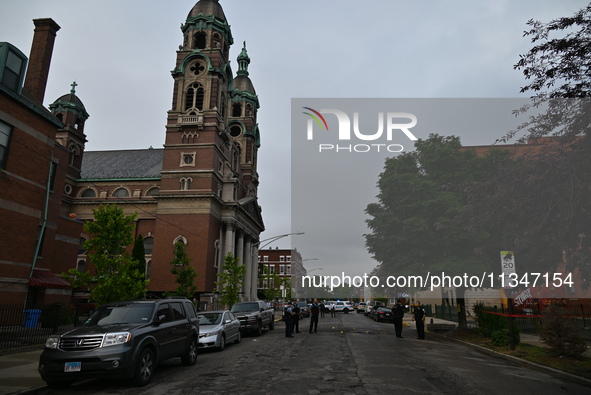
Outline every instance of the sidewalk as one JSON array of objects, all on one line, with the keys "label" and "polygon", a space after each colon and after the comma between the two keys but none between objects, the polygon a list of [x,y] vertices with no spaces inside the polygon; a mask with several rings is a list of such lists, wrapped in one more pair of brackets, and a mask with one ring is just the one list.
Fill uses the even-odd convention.
[{"label": "sidewalk", "polygon": [[42,349],[40,345],[38,350],[0,356],[0,395],[17,394],[29,391],[46,385],[37,372],[37,366]]}]

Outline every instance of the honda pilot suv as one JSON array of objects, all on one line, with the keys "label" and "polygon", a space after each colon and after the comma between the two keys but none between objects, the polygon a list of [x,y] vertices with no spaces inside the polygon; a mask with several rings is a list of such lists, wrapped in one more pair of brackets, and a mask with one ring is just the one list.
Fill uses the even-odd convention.
[{"label": "honda pilot suv", "polygon": [[111,378],[131,378],[136,385],[143,386],[149,383],[159,362],[174,357],[180,357],[183,365],[194,365],[197,358],[199,332],[198,319],[193,305],[188,299],[163,299],[159,300],[136,300],[109,304],[101,306],[82,325],[58,334],[50,336],[47,340],[39,361],[38,370],[43,380],[52,388],[68,387],[72,382],[92,378],[106,377]]}]

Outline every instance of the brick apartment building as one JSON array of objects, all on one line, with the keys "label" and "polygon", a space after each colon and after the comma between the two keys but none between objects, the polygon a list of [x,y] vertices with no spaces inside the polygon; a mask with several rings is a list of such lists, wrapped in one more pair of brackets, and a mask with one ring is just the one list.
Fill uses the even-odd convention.
[{"label": "brick apartment building", "polygon": [[[72,296],[72,289],[57,275],[75,267],[82,271],[93,268],[81,243],[91,236],[83,233],[83,222],[93,218],[92,210],[103,204],[115,203],[127,214],[137,213],[135,235],[144,237],[150,295],[157,296],[176,288],[175,277],[169,272],[176,241],[184,242],[197,275],[198,297],[208,300],[219,288],[215,285],[227,254],[232,252],[246,267],[242,297],[246,300],[256,299],[258,270],[256,259],[259,236],[264,229],[257,193],[258,184],[257,159],[260,137],[257,116],[259,100],[248,72],[250,59],[244,46],[238,58],[238,70],[235,77],[230,65],[229,50],[234,40],[222,8],[217,0],[199,0],[190,11],[181,29],[183,41],[174,58],[172,107],[167,113],[164,148],[157,149],[84,152],[84,124],[89,115],[73,89],[49,106],[49,111],[42,105],[54,38],[59,26],[50,19],[35,21],[36,31],[24,87],[20,83],[28,60],[19,50],[5,42],[0,49],[0,198],[0,220],[7,235],[0,240],[0,295],[6,301],[21,303],[27,294],[37,297],[32,305],[50,302],[48,295],[62,295],[62,299]],[[35,251],[38,244],[42,247],[36,257]],[[31,292],[36,287],[42,292]]]},{"label": "brick apartment building", "polygon": [[301,277],[307,274],[306,269],[304,268],[301,254],[295,249],[285,249],[272,248],[268,249],[258,250],[259,276],[258,286],[259,292],[259,298],[264,299],[264,290],[271,289],[276,289],[280,291],[278,298],[284,300],[291,298],[295,298],[299,295],[298,290],[301,289]]},{"label": "brick apartment building", "polygon": [[[2,236],[0,240],[0,297],[4,303],[26,304],[32,306],[68,300],[71,294],[70,285],[57,275],[75,265],[82,226],[82,222],[70,217],[73,190],[80,173],[81,153],[84,145],[83,124],[87,116],[75,117],[77,108],[61,112],[60,119],[43,106],[45,91],[55,37],[60,28],[52,19],[36,19],[35,32],[29,59],[17,48],[6,42],[0,43],[0,222],[2,226]],[[65,124],[76,118],[72,124]]]}]

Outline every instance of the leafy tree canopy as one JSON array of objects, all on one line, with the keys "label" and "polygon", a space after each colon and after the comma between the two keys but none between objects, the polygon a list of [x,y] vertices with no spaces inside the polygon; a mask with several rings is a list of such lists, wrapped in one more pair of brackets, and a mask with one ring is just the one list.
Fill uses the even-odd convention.
[{"label": "leafy tree canopy", "polygon": [[83,244],[89,252],[89,259],[95,270],[82,273],[75,269],[71,269],[66,276],[75,287],[88,287],[90,291],[90,300],[96,303],[101,304],[136,298],[145,293],[147,282],[144,278],[144,272],[137,269],[137,263],[125,249],[134,242],[133,231],[135,226],[134,222],[136,214],[126,216],[121,209],[114,205],[101,204],[98,209],[93,210],[94,220],[85,223],[84,230],[93,236]]}]

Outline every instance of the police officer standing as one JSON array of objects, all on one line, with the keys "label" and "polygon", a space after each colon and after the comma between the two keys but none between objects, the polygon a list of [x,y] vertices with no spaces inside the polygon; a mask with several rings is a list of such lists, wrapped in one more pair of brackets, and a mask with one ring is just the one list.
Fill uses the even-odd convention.
[{"label": "police officer standing", "polygon": [[293,338],[293,306],[291,301],[289,301],[287,306],[285,309],[284,314],[284,318],[286,329],[285,336],[289,338]]},{"label": "police officer standing", "polygon": [[414,307],[413,313],[412,320],[415,321],[418,339],[425,340],[425,333],[424,329],[425,327],[425,323],[426,313],[422,305],[417,301]]},{"label": "police officer standing", "polygon": [[317,329],[320,310],[320,305],[318,304],[318,300],[315,298],[310,306],[310,320],[309,333],[311,334],[314,329],[314,333],[317,333]]},{"label": "police officer standing", "polygon": [[404,308],[400,299],[397,299],[396,304],[392,310],[394,317],[394,323],[396,335],[397,338],[403,338],[402,334],[401,336],[403,324]]},{"label": "police officer standing", "polygon": [[296,300],[294,300],[293,303],[293,309],[294,315],[292,316],[295,333],[300,333],[299,328],[299,323],[301,310],[299,306],[298,305]]}]

